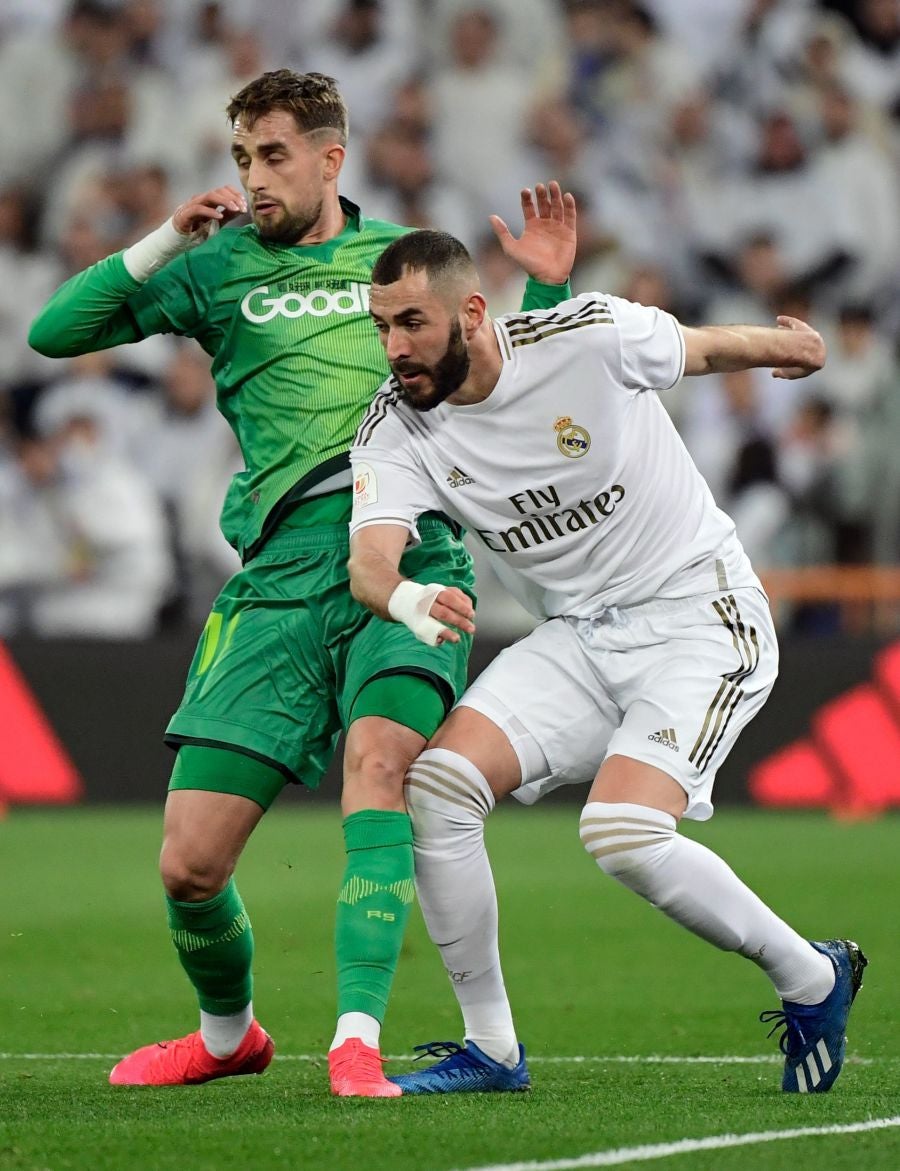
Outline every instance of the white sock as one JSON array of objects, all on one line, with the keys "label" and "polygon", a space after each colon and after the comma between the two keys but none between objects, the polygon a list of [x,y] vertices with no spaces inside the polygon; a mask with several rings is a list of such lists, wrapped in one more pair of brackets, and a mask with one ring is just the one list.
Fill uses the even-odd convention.
[{"label": "white sock", "polygon": [[244,1009],[235,1014],[219,1015],[206,1012],[201,1009],[200,1014],[201,1021],[200,1028],[201,1036],[205,1047],[216,1058],[223,1059],[234,1053],[242,1042],[253,1020],[253,1009],[251,1001]]},{"label": "white sock", "polygon": [[407,806],[413,824],[417,892],[429,935],[439,949],[463,1016],[465,1038],[474,1042],[488,1056],[511,1067],[518,1063],[518,1043],[503,979],[498,947],[498,917],[494,882],[484,843],[484,819],[494,806],[494,797],[484,777],[467,758],[443,748],[424,751],[408,769],[406,781]]},{"label": "white sock", "polygon": [[358,1038],[366,1045],[372,1048],[379,1048],[380,1040],[381,1023],[375,1018],[367,1014],[359,1012],[348,1012],[340,1015],[337,1022],[335,1035],[328,1052],[333,1051],[349,1039]]},{"label": "white sock", "polygon": [[585,805],[580,822],[581,839],[602,870],[652,903],[679,924],[723,950],[734,951],[752,960],[769,975],[781,999],[807,1004],[820,1003],[833,988],[835,976],[831,961],[774,914],[734,873],[724,861],[707,848],[677,834],[677,823],[672,815],[647,807],[625,803],[609,804],[596,802]]}]

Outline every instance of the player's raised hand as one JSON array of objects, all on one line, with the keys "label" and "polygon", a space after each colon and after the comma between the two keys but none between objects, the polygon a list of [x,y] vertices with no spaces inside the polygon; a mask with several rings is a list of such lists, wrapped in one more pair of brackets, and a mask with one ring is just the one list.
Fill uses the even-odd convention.
[{"label": "player's raised hand", "polygon": [[790,353],[781,366],[772,370],[772,377],[791,380],[802,378],[821,369],[825,362],[826,348],[821,335],[806,322],[786,315],[777,316],[777,325],[780,330],[790,331],[796,336],[790,340],[796,344],[789,347]]},{"label": "player's raised hand", "polygon": [[442,590],[435,599],[429,611],[431,617],[443,624],[448,624],[437,636],[438,643],[447,642],[460,642],[459,630],[469,634],[475,634],[474,607],[472,601],[465,592],[455,587],[449,587]]},{"label": "player's raised hand", "polygon": [[490,216],[490,222],[504,252],[533,278],[545,284],[564,284],[568,279],[574,262],[577,242],[576,227],[576,204],[572,193],[563,193],[558,182],[552,181],[547,185],[537,183],[533,194],[530,188],[522,189],[521,198],[524,226],[521,237],[515,238],[505,222],[497,215]]},{"label": "player's raised hand", "polygon": [[183,235],[191,235],[201,231],[207,234],[247,211],[246,197],[234,187],[225,185],[201,194],[192,196],[176,208],[172,220],[177,231]]}]

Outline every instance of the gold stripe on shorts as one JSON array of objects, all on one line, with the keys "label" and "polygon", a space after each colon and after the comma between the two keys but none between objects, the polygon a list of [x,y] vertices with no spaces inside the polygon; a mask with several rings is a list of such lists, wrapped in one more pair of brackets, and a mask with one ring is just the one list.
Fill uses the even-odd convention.
[{"label": "gold stripe on shorts", "polygon": [[734,595],[730,594],[714,601],[712,605],[724,626],[729,630],[740,664],[736,670],[722,675],[718,689],[706,712],[701,731],[689,755],[689,759],[701,772],[707,767],[723,737],[737,705],[746,693],[738,684],[753,673],[758,665],[760,656],[759,640],[755,628],[744,623]]}]

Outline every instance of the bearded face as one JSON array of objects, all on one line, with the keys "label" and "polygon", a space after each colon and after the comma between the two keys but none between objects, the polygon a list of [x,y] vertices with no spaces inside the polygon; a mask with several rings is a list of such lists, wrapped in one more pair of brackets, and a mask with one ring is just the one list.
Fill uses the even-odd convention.
[{"label": "bearded face", "polygon": [[402,358],[391,362],[391,369],[398,380],[404,397],[417,410],[423,412],[433,409],[460,388],[469,374],[470,364],[469,352],[458,320],[454,318],[450,325],[445,349],[439,358],[429,365],[411,358]]}]

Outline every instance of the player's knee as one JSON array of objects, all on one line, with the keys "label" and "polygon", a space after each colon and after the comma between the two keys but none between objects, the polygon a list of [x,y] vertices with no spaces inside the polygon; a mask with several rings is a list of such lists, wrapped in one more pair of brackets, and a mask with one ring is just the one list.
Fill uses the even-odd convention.
[{"label": "player's knee", "polygon": [[624,803],[614,804],[591,801],[582,810],[579,826],[580,837],[585,848],[604,872],[630,885],[629,876],[636,876],[646,869],[654,867],[669,850],[675,837],[677,826],[675,819],[667,813],[652,808]]},{"label": "player's knee", "polygon": [[408,758],[386,746],[372,744],[349,755],[345,759],[343,791],[345,813],[365,808],[372,809],[404,811],[403,784]]},{"label": "player's knee", "polygon": [[234,869],[228,862],[208,856],[186,851],[168,840],[163,846],[160,857],[160,873],[166,892],[171,899],[182,902],[194,902],[205,901],[212,898],[225,888]]},{"label": "player's knee", "polygon": [[417,846],[441,839],[449,839],[473,831],[481,834],[485,818],[494,806],[494,798],[486,779],[470,761],[458,753],[442,749],[427,749],[410,765],[406,779],[406,800]]},{"label": "player's knee", "polygon": [[342,802],[344,815],[366,809],[405,811],[403,785],[406,769],[421,743],[421,738],[400,727],[387,732],[382,728],[371,727],[372,721],[359,720],[351,724],[344,755]]}]

